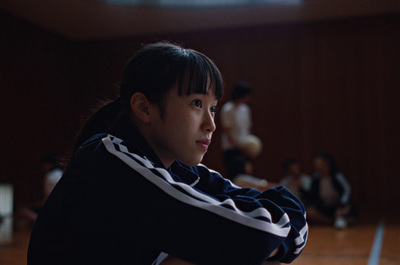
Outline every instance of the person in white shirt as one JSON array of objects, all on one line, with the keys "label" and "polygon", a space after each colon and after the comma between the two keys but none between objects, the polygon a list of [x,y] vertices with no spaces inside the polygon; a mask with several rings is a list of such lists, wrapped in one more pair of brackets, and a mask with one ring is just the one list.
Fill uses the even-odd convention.
[{"label": "person in white shirt", "polygon": [[233,86],[231,94],[231,100],[226,103],[222,108],[220,117],[223,130],[222,135],[222,146],[225,169],[227,174],[226,176],[231,179],[235,177],[238,173],[235,169],[235,164],[250,161],[250,156],[246,151],[242,144],[251,133],[252,120],[251,119],[251,111],[249,105],[251,98],[251,88],[247,83],[239,82]]}]

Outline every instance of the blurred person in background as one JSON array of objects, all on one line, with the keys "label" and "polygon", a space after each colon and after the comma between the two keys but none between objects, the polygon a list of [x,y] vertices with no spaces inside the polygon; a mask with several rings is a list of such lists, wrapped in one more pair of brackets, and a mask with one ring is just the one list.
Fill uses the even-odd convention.
[{"label": "blurred person in background", "polygon": [[286,187],[300,199],[304,202],[311,187],[311,183],[312,181],[311,177],[303,173],[301,169],[300,165],[298,161],[292,158],[287,158],[283,163],[282,169],[284,173],[284,177],[279,184]]},{"label": "blurred person in background", "polygon": [[344,228],[350,223],[355,222],[355,208],[351,201],[351,187],[343,174],[340,170],[333,156],[328,153],[323,152],[316,155],[314,159],[314,165],[316,173],[313,177],[308,200],[307,220],[311,223],[334,225],[335,227]]},{"label": "blurred person in background", "polygon": [[44,174],[43,187],[43,195],[41,199],[23,206],[17,211],[17,216],[29,221],[34,224],[40,211],[44,203],[56,185],[63,175],[63,171],[61,167],[59,155],[55,152],[45,153],[41,158],[41,169]]},{"label": "blurred person in background", "polygon": [[278,185],[275,183],[269,182],[265,179],[256,177],[253,174],[253,167],[252,163],[248,160],[244,159],[237,159],[235,163],[231,167],[230,171],[235,172],[234,177],[230,180],[236,185],[242,187],[252,188],[256,189],[260,191],[264,191],[270,188],[276,187]]},{"label": "blurred person in background", "polygon": [[[224,104],[221,110],[220,116],[222,127],[222,140],[223,160],[228,179],[232,179],[237,175],[237,171],[235,168],[236,163],[251,163],[251,159],[258,155],[261,150],[261,142],[259,141],[251,135],[252,120],[251,110],[249,106],[251,99],[252,89],[246,82],[238,82],[233,87],[231,93],[231,100]],[[250,138],[249,137],[257,140],[253,142],[252,148],[247,148],[246,141]]]}]

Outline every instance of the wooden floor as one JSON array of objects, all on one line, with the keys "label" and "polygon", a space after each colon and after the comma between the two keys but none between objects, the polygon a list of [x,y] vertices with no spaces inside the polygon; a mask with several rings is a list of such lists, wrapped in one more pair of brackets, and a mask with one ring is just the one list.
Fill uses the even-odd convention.
[{"label": "wooden floor", "polygon": [[[315,226],[311,226],[309,231],[310,233],[306,248],[298,259],[291,264],[298,265],[330,264],[341,265],[364,265],[368,264],[373,243],[374,242],[377,225],[358,225],[347,229],[339,230],[331,227]],[[396,226],[385,226],[384,238],[380,258],[380,264],[384,265],[395,264],[400,264],[400,225]]]},{"label": "wooden floor", "polygon": [[[360,224],[344,229],[336,229],[332,227],[324,226],[310,226],[307,245],[300,257],[291,264],[297,265],[323,265],[327,264],[344,265],[366,265],[368,264],[378,225],[378,222],[373,222],[366,224]],[[29,241],[30,228],[14,228],[12,235],[5,233],[0,228],[0,235],[3,239],[0,238],[0,265],[22,265],[26,264],[26,252]],[[391,265],[400,264],[400,223],[394,222],[387,223],[385,220],[384,233],[379,264],[384,265]]]}]

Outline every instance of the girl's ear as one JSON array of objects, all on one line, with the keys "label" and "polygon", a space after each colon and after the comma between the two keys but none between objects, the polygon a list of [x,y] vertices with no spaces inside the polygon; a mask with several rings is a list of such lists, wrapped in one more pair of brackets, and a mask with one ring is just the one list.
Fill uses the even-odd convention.
[{"label": "girl's ear", "polygon": [[130,106],[133,112],[139,119],[140,120],[145,123],[149,123],[151,120],[150,113],[149,102],[144,94],[137,92],[131,97],[130,102]]}]

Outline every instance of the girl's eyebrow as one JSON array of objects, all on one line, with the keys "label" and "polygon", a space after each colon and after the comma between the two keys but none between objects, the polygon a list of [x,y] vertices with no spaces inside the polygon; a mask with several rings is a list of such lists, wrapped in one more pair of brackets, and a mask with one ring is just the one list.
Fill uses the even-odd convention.
[{"label": "girl's eyebrow", "polygon": [[[194,97],[199,96],[203,97],[209,95],[209,93],[204,94],[202,93],[192,93],[185,95],[188,97]],[[215,95],[214,100],[217,102],[214,104],[218,104],[219,102],[217,95],[216,97]]]}]

